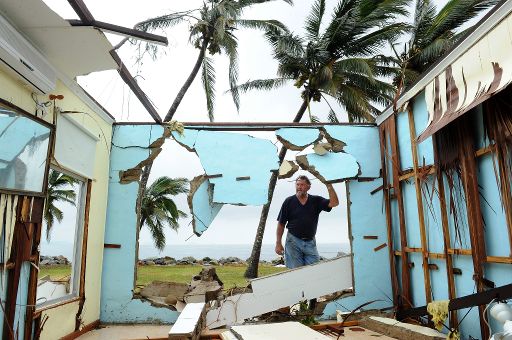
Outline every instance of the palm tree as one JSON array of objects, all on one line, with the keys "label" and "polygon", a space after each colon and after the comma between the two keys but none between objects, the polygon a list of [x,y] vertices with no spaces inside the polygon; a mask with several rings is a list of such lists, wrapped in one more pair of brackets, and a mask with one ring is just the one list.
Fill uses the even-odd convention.
[{"label": "palm tree", "polygon": [[[144,31],[153,31],[159,29],[164,29],[186,21],[193,22],[190,28],[190,40],[199,51],[198,56],[190,74],[176,96],[164,120],[169,122],[174,115],[185,94],[202,67],[201,77],[205,94],[208,114],[210,121],[214,119],[215,85],[215,71],[212,59],[206,55],[206,51],[210,55],[225,53],[229,59],[229,80],[233,100],[238,110],[239,107],[239,96],[236,87],[238,76],[238,66],[237,39],[234,33],[240,28],[246,28],[276,31],[280,31],[285,29],[284,25],[275,20],[249,20],[241,18],[244,10],[256,4],[272,1],[273,0],[206,0],[201,8],[193,10],[168,14],[147,20],[136,25],[135,28]],[[292,5],[293,0],[282,0]]]},{"label": "palm tree", "polygon": [[48,186],[44,208],[44,218],[46,225],[46,238],[49,242],[51,238],[51,230],[55,221],[62,222],[63,216],[63,212],[55,205],[59,202],[66,202],[76,207],[76,193],[73,188],[74,184],[78,183],[78,180],[70,176],[51,169],[50,170],[48,180]]},{"label": "palm tree", "polygon": [[[395,87],[377,78],[393,74],[394,68],[387,65],[388,59],[380,56],[375,56],[384,45],[400,36],[407,25],[395,21],[397,16],[405,14],[406,0],[340,0],[334,10],[330,20],[322,31],[325,9],[325,0],[316,0],[304,25],[306,34],[303,38],[287,30],[267,31],[266,36],[272,46],[274,55],[279,64],[276,78],[255,80],[239,85],[236,89],[242,93],[251,90],[271,90],[292,83],[301,90],[301,99],[302,103],[292,122],[299,122],[312,101],[320,101],[328,97],[333,99],[345,109],[351,122],[360,121],[373,122],[376,115],[380,112],[378,105],[388,105],[391,101]],[[249,265],[245,275],[249,278],[257,277],[257,272],[263,235],[274,188],[277,181],[277,174],[273,173],[269,185],[269,202],[263,206]],[[283,161],[287,150],[283,147],[279,154],[279,162]],[[335,113],[331,111],[331,118],[336,119]]]},{"label": "palm tree", "polygon": [[456,32],[462,26],[485,10],[495,5],[498,0],[449,0],[438,13],[434,4],[429,0],[414,0],[414,13],[410,13],[414,20],[408,31],[409,39],[404,45],[403,51],[399,54],[393,44],[392,45],[395,55],[394,62],[399,65],[400,71],[394,78],[394,84],[398,89],[396,97],[397,99],[403,89],[409,86],[425,71],[436,61],[456,44],[465,34],[466,30]]},{"label": "palm tree", "polygon": [[[285,29],[284,25],[275,20],[249,20],[241,18],[244,9],[256,4],[268,2],[274,0],[206,0],[201,8],[187,11],[168,14],[146,20],[133,27],[143,31],[151,31],[168,28],[183,22],[194,22],[190,29],[190,35],[189,39],[199,51],[198,56],[190,74],[176,96],[164,119],[165,123],[171,121],[187,91],[202,67],[201,77],[205,94],[208,114],[210,121],[214,121],[215,85],[215,70],[212,59],[206,55],[206,50],[211,56],[224,52],[229,58],[229,81],[232,92],[232,98],[238,110],[239,106],[239,97],[236,85],[238,78],[238,66],[237,39],[233,32],[240,28],[246,28],[277,31]],[[141,177],[137,202],[137,211],[139,211],[152,167],[152,160],[144,167]],[[144,50],[155,56],[156,50],[155,45],[147,45]],[[282,0],[291,5],[293,0]],[[119,48],[125,40],[115,47]]]},{"label": "palm tree", "polygon": [[178,178],[174,179],[164,176],[158,178],[148,187],[143,196],[139,224],[139,230],[145,225],[149,228],[155,244],[156,248],[162,251],[165,246],[165,241],[164,228],[167,224],[172,230],[177,230],[179,227],[178,219],[188,215],[177,208],[176,204],[170,196],[174,196],[179,194],[189,192],[187,178]]}]

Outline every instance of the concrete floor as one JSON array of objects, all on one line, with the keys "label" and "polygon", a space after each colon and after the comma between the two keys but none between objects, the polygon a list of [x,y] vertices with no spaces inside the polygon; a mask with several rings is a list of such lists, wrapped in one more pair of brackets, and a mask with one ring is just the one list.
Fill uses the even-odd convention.
[{"label": "concrete floor", "polygon": [[167,339],[169,331],[171,327],[170,325],[109,325],[102,328],[90,331],[79,337],[76,339],[83,340],[113,340],[154,339]]},{"label": "concrete floor", "polygon": [[[89,332],[77,338],[80,340],[120,340],[167,339],[170,326],[152,325],[109,325]],[[346,327],[344,330],[346,334],[339,339],[370,340],[374,340],[378,339],[383,340],[387,340],[394,339],[369,330],[360,331],[361,327],[355,326],[357,327]],[[337,338],[336,334],[323,334],[333,339]],[[281,338],[283,340],[287,339]]]}]

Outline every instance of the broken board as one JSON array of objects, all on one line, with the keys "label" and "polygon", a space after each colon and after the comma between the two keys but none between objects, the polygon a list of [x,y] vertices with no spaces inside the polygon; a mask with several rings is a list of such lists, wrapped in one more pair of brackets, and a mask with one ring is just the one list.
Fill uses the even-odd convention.
[{"label": "broken board", "polygon": [[[278,340],[276,339],[285,340],[325,340],[332,339],[298,322],[284,322],[282,323],[265,324],[253,325],[233,326],[229,332],[234,335],[233,339],[251,340]],[[224,333],[220,336],[224,339],[232,339],[229,337],[225,337]]]},{"label": "broken board", "polygon": [[208,311],[206,325],[211,329],[221,327],[226,325],[230,326],[245,319],[256,316],[298,303],[303,300],[315,298],[351,288],[353,286],[352,279],[352,256],[339,257],[314,264],[251,280],[252,292],[228,296],[219,307]]}]

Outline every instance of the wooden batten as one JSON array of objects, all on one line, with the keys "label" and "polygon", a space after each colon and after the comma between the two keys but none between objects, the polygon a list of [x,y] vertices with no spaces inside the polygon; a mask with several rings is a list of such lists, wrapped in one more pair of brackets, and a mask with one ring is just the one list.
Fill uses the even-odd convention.
[{"label": "wooden batten", "polygon": [[426,301],[427,303],[431,302],[432,298],[429,268],[428,257],[428,244],[426,234],[425,220],[421,186],[421,180],[419,176],[418,169],[419,165],[416,138],[414,117],[411,107],[408,111],[409,126],[413,164],[413,169],[415,188],[419,223],[421,246],[422,244],[422,265],[424,276],[424,285]]},{"label": "wooden batten", "polygon": [[387,235],[390,266],[390,270],[393,295],[393,303],[396,307],[398,303],[399,289],[396,268],[395,253],[393,244],[392,223],[390,197],[390,189],[388,182],[386,159],[386,131],[387,121],[379,127],[379,135],[381,154],[381,160],[383,184],[382,187],[384,191],[384,201],[386,217]]}]

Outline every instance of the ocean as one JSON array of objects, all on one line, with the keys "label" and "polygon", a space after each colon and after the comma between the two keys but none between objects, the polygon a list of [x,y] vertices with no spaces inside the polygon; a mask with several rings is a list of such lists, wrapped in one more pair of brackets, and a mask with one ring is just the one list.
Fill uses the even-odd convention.
[{"label": "ocean", "polygon": [[[166,245],[164,250],[160,252],[151,245],[141,245],[139,248],[139,259],[144,259],[154,257],[170,256],[176,259],[180,259],[187,256],[191,256],[197,259],[201,259],[205,257],[209,257],[217,260],[223,257],[237,257],[243,260],[248,259],[252,250],[252,244],[218,244],[206,245],[188,244],[172,245]],[[72,257],[73,245],[66,242],[61,242],[53,241],[49,244],[42,240],[41,245],[41,254],[51,256],[62,255],[69,259]],[[346,243],[333,244],[327,243],[318,243],[317,247],[321,256],[325,258],[331,258],[336,256],[339,252],[350,253],[350,245]],[[274,251],[274,244],[262,244],[260,259],[270,261],[278,257]]]}]

